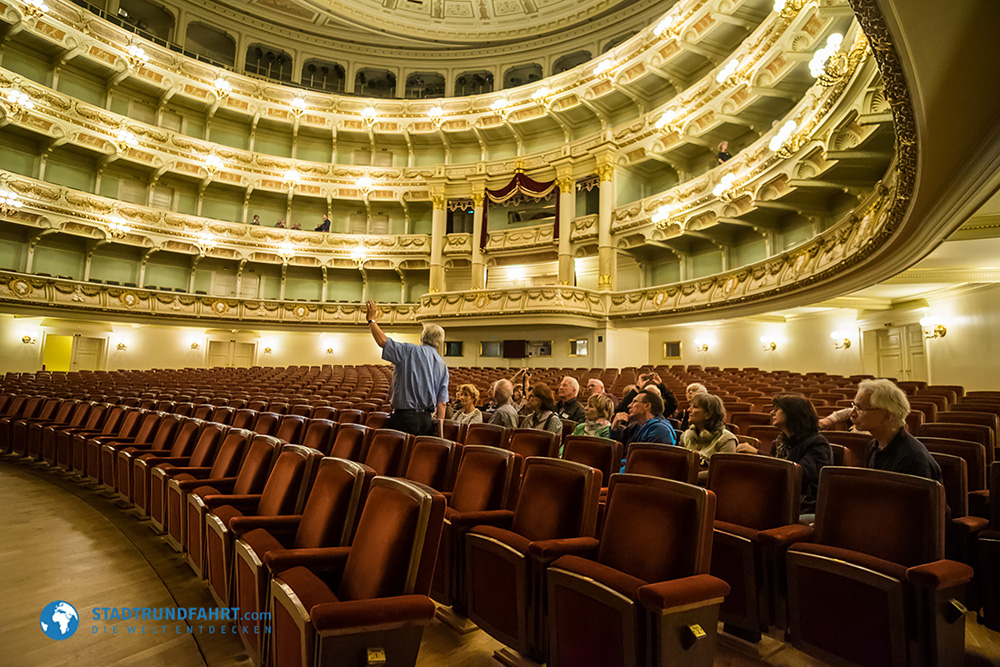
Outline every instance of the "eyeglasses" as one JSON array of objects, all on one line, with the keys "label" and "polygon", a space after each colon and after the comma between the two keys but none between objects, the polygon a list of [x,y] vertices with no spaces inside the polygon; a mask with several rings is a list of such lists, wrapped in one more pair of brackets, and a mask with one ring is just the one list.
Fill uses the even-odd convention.
[{"label": "eyeglasses", "polygon": [[865,411],[871,411],[880,410],[880,408],[870,407],[860,407],[857,403],[853,402],[851,404],[851,408],[855,410],[860,412]]}]

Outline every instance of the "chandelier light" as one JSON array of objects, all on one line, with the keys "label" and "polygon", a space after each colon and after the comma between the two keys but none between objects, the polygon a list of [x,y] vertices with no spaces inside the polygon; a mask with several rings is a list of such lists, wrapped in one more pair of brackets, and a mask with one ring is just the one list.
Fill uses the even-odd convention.
[{"label": "chandelier light", "polygon": [[490,107],[491,111],[505,121],[510,113],[510,102],[507,97],[502,97],[493,102]]},{"label": "chandelier light", "polygon": [[31,18],[35,18],[49,11],[49,7],[45,4],[43,0],[26,0],[24,10]]},{"label": "chandelier light", "polygon": [[223,166],[223,160],[217,155],[213,153],[205,157],[204,167],[210,176],[214,176]]},{"label": "chandelier light", "polygon": [[443,124],[444,111],[441,106],[434,106],[428,113],[428,117],[435,126],[439,127]]},{"label": "chandelier light", "polygon": [[609,78],[613,78],[614,70],[616,64],[613,60],[607,59],[609,60],[603,60],[596,65],[593,71],[596,76],[601,76]]},{"label": "chandelier light", "polygon": [[10,215],[22,208],[23,203],[17,194],[8,191],[6,192],[0,193],[0,212],[4,215]]},{"label": "chandelier light", "polygon": [[367,197],[373,187],[374,183],[370,176],[366,175],[362,175],[356,180],[355,185],[363,197]]},{"label": "chandelier light", "polygon": [[4,97],[10,110],[10,114],[15,117],[21,117],[29,111],[34,110],[35,104],[29,95],[15,88],[9,88],[4,93]]},{"label": "chandelier light", "polygon": [[773,152],[779,152],[789,141],[797,127],[797,123],[792,119],[783,124],[776,135],[772,137],[769,143],[769,149]]},{"label": "chandelier light", "polygon": [[717,185],[713,189],[713,196],[717,197],[721,197],[731,189],[733,182],[737,179],[733,173],[727,173],[722,177]]},{"label": "chandelier light", "polygon": [[203,254],[213,249],[218,245],[218,241],[216,237],[208,231],[204,231],[196,236],[196,243]]},{"label": "chandelier light", "polygon": [[740,65],[740,62],[738,58],[733,58],[726,64],[724,68],[717,73],[716,78],[717,83],[722,83],[726,81],[735,74]]},{"label": "chandelier light", "polygon": [[367,259],[367,253],[363,246],[359,245],[352,249],[351,253],[351,257],[352,261],[360,267]]},{"label": "chandelier light", "polygon": [[112,238],[121,239],[128,235],[131,231],[130,226],[119,216],[116,215],[111,217],[107,223],[107,231]]},{"label": "chandelier light", "polygon": [[531,99],[537,104],[547,109],[551,106],[551,101],[550,96],[552,92],[550,88],[543,86],[534,92]]},{"label": "chandelier light", "polygon": [[232,85],[224,78],[220,76],[214,80],[214,86],[217,96],[220,100],[227,98],[232,91]]},{"label": "chandelier light", "polygon": [[657,223],[661,223],[667,221],[670,217],[671,211],[668,205],[664,204],[657,208],[657,210],[653,214],[651,218],[652,222]]},{"label": "chandelier light", "polygon": [[130,149],[138,146],[138,138],[130,131],[124,128],[117,131],[115,137],[115,145],[119,152],[125,153]]},{"label": "chandelier light", "polygon": [[283,178],[285,182],[289,187],[293,187],[297,185],[301,182],[301,176],[299,172],[293,167],[286,170],[283,175]]},{"label": "chandelier light", "polygon": [[131,69],[136,69],[149,62],[149,57],[143,48],[134,43],[129,43],[126,49],[127,57],[126,57],[128,64]]},{"label": "chandelier light", "polygon": [[377,110],[373,107],[369,105],[362,110],[361,115],[369,127],[372,127],[378,116]]},{"label": "chandelier light", "polygon": [[293,243],[287,239],[280,242],[277,246],[278,256],[282,258],[284,261],[288,261],[296,256],[296,249]]},{"label": "chandelier light", "polygon": [[810,61],[809,66],[810,72],[815,79],[821,77],[826,69],[828,61],[838,52],[843,41],[843,35],[839,33],[833,33],[828,38],[825,46],[818,50]]},{"label": "chandelier light", "polygon": [[667,15],[660,20],[654,28],[653,32],[656,37],[661,37],[664,33],[668,33],[672,31],[676,21],[676,17],[672,15]]},{"label": "chandelier light", "polygon": [[291,110],[294,115],[297,119],[303,115],[306,110],[306,104],[304,99],[300,96],[296,95],[290,104]]},{"label": "chandelier light", "polygon": [[655,128],[662,131],[664,130],[671,131],[674,123],[677,120],[679,113],[677,109],[672,108],[666,110],[655,123]]}]

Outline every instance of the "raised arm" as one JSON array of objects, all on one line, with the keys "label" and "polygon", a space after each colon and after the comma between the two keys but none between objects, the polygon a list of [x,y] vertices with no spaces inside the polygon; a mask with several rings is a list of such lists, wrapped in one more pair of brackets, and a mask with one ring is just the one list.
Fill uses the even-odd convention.
[{"label": "raised arm", "polygon": [[366,316],[370,332],[380,348],[385,346],[387,340],[387,336],[376,322],[378,311],[377,305],[372,301],[366,302]]}]

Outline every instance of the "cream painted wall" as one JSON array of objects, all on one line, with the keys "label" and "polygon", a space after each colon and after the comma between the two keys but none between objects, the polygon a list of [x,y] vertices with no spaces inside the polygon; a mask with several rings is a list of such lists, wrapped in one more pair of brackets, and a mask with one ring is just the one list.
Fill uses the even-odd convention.
[{"label": "cream painted wall", "polygon": [[968,390],[1000,390],[1000,284],[991,284],[949,297],[928,299],[928,315],[941,321],[947,328],[947,334],[942,338],[927,340],[927,347],[930,381],[936,384],[961,384]]},{"label": "cream painted wall", "polygon": [[[652,329],[649,334],[648,354],[650,363],[669,365],[677,364],[728,367],[757,367],[767,370],[787,370],[800,372],[823,371],[846,375],[862,373],[861,352],[855,310],[842,310],[793,318],[784,323],[762,321],[758,319],[742,319]],[[663,345],[664,341],[680,341],[682,358],[678,360],[663,359]],[[834,331],[842,332],[853,341],[850,349],[835,350],[830,334]],[[777,344],[777,350],[764,352],[761,336],[772,337]],[[705,340],[709,348],[706,352],[696,351],[695,340]]]},{"label": "cream painted wall", "polygon": [[615,329],[609,328],[604,332],[605,338],[605,364],[594,364],[610,368],[620,368],[632,366],[638,367],[648,363],[649,357],[650,335],[648,330],[634,329]]}]

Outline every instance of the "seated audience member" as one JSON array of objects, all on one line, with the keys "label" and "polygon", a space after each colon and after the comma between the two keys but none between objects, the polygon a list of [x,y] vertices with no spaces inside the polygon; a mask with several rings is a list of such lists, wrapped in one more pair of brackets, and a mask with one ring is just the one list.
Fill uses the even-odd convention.
[{"label": "seated audience member", "polygon": [[[707,394],[708,392],[707,388],[702,383],[691,383],[686,386],[685,393],[689,406],[695,394]],[[680,418],[680,428],[682,431],[687,430],[689,423],[689,408],[682,411]]]},{"label": "seated audience member", "polygon": [[291,227],[292,230],[301,230],[301,223],[297,222],[294,222]]},{"label": "seated audience member", "polygon": [[610,421],[615,406],[613,400],[605,394],[594,394],[588,400],[585,410],[585,421],[577,424],[571,435],[579,435],[606,438],[610,439]]},{"label": "seated audience member", "polygon": [[852,408],[844,408],[834,412],[827,416],[819,419],[819,425],[820,429],[825,430],[831,429],[838,423],[849,421],[851,416]]},{"label": "seated audience member", "polygon": [[699,473],[699,482],[707,479],[709,461],[716,452],[736,452],[738,440],[736,436],[725,428],[725,409],[722,401],[718,396],[707,394],[695,394],[688,409],[690,427],[681,434],[681,445],[699,454],[702,469]]},{"label": "seated audience member", "polygon": [[910,411],[909,401],[904,391],[887,379],[863,380],[859,385],[857,394],[852,407],[851,418],[856,429],[870,433],[873,439],[867,454],[865,467],[869,468],[914,475],[938,481],[942,480],[940,467],[928,451],[924,444],[909,434],[905,426],[905,420]]},{"label": "seated audience member", "polygon": [[260,222],[259,215],[255,214],[252,218],[250,222],[251,225],[259,226]]},{"label": "seated audience member", "polygon": [[459,401],[461,405],[461,410],[456,413],[455,420],[463,424],[470,424],[483,423],[481,411],[475,406],[479,399],[479,391],[473,384],[464,384],[459,387],[458,394]]},{"label": "seated audience member", "polygon": [[585,418],[584,410],[577,399],[580,389],[579,382],[574,378],[566,375],[556,389],[559,400],[556,406],[555,411],[561,419],[566,419],[577,422],[582,422]]},{"label": "seated audience member", "polygon": [[328,215],[324,215],[322,221],[313,231],[325,232],[329,232],[331,228],[331,222]]},{"label": "seated audience member", "polygon": [[286,227],[286,223],[285,219],[280,219],[275,225],[275,227],[281,229],[285,229]]},{"label": "seated audience member", "polygon": [[656,387],[664,405],[662,416],[667,418],[672,417],[677,408],[677,401],[670,389],[663,383],[659,375],[654,372],[646,372],[639,376],[637,384],[635,388],[627,391],[623,399],[618,405],[616,412],[621,413],[626,411],[631,404],[632,400],[639,391],[650,388],[652,386]]},{"label": "seated audience member", "polygon": [[501,379],[494,383],[492,392],[494,402],[497,406],[495,412],[491,417],[489,423],[501,425],[506,428],[513,429],[518,427],[520,418],[512,401],[513,388],[509,380]]},{"label": "seated audience member", "polygon": [[633,442],[649,442],[676,445],[676,435],[671,425],[663,416],[663,400],[653,389],[645,389],[636,394],[629,406],[629,412],[616,414],[610,428],[609,437],[623,443],[623,454],[627,454],[628,446]]},{"label": "seated audience member", "polygon": [[718,146],[718,151],[717,156],[718,164],[722,164],[732,158],[732,156],[728,149],[728,141],[722,141]]},{"label": "seated audience member", "polygon": [[587,397],[597,394],[605,394],[606,392],[604,382],[596,378],[590,378],[587,382]]},{"label": "seated audience member", "polygon": [[562,434],[562,423],[558,415],[554,413],[555,401],[551,389],[544,383],[538,383],[533,386],[527,401],[527,405],[530,411],[521,421],[520,427],[544,430],[560,435]]},{"label": "seated audience member", "polygon": [[[810,515],[815,513],[818,489],[820,469],[825,466],[833,464],[833,454],[829,443],[824,436],[819,433],[819,421],[814,407],[806,398],[797,395],[784,394],[773,397],[771,414],[772,424],[781,431],[774,442],[774,456],[797,463],[801,469],[801,514]],[[736,451],[748,453],[757,453],[757,449],[747,444],[739,444]]]}]

